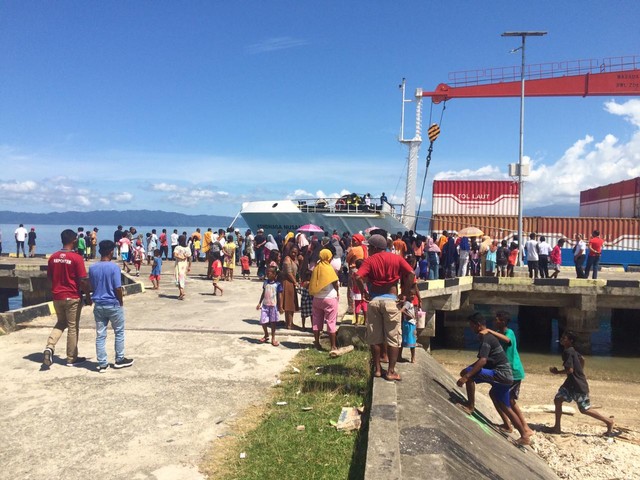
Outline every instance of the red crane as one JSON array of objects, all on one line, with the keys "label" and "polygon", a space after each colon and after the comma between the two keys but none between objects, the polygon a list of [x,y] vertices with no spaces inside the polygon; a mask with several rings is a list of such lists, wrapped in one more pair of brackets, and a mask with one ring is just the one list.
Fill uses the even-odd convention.
[{"label": "red crane", "polygon": [[[640,56],[625,56],[596,60],[592,59],[531,65],[525,66],[525,77],[526,83],[525,96],[530,97],[553,96],[593,96],[602,95],[625,96],[640,96]],[[433,92],[422,92],[422,97],[431,97],[433,104],[455,98],[508,97],[521,97],[521,76],[520,67],[501,67],[458,72],[449,73],[449,84],[440,83]]]}]

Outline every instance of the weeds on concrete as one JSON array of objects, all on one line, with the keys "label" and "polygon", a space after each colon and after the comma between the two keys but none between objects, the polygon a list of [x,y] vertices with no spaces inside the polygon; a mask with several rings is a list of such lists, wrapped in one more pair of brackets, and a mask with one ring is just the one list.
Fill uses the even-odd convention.
[{"label": "weeds on concrete", "polygon": [[[281,382],[272,389],[272,395],[264,409],[252,409],[244,414],[236,425],[236,435],[214,443],[214,456],[201,468],[210,478],[233,479],[339,479],[363,479],[366,457],[368,423],[371,383],[368,352],[356,351],[335,359],[328,358],[327,352],[307,350],[300,353],[280,378]],[[363,424],[359,431],[347,432],[338,431],[331,423],[337,421],[342,407],[364,406]]]}]

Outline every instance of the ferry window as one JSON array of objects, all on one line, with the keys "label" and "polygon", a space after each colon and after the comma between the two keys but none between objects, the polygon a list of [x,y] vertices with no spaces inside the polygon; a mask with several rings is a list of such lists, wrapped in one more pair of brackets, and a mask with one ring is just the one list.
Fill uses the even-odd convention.
[{"label": "ferry window", "polygon": [[278,203],[277,202],[273,204],[272,207],[273,208],[277,207]]}]

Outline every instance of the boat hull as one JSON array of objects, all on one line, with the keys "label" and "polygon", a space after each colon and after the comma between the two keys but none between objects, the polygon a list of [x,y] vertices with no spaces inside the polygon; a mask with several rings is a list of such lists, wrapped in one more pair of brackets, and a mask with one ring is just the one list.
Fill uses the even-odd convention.
[{"label": "boat hull", "polygon": [[317,225],[330,234],[335,230],[340,233],[346,232],[355,233],[360,232],[372,227],[382,228],[390,233],[402,232],[406,231],[406,227],[393,214],[382,211],[367,212],[311,211],[301,211],[292,201],[274,201],[272,202],[252,202],[244,204],[241,215],[251,230],[255,232],[259,229],[264,229],[265,233],[275,234],[278,230],[284,233],[291,231],[295,232],[300,227],[307,224]]}]

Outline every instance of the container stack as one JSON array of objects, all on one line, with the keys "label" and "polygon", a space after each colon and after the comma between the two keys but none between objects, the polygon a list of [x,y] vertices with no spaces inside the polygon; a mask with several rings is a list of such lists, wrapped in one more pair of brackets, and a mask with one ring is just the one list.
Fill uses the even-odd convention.
[{"label": "container stack", "polygon": [[[523,217],[523,234],[526,238],[532,232],[546,237],[547,242],[553,245],[561,238],[568,239],[571,246],[576,234],[582,234],[587,240],[594,230],[599,230],[605,242],[604,248],[610,250],[624,250],[632,253],[640,258],[640,178],[581,192],[580,217]],[[495,240],[512,240],[518,229],[518,183],[511,181],[437,181],[433,181],[433,210],[431,224],[431,232],[458,231],[466,227],[476,227]],[[582,216],[583,212],[590,216]]]}]

